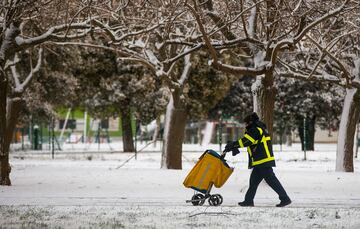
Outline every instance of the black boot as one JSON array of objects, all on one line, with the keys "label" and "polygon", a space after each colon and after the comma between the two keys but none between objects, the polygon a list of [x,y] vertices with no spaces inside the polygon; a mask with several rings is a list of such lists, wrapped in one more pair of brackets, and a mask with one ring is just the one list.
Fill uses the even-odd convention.
[{"label": "black boot", "polygon": [[239,202],[238,205],[244,207],[253,207],[254,205],[254,203],[249,201],[242,201],[244,202]]},{"label": "black boot", "polygon": [[291,204],[291,200],[289,199],[285,200],[282,200],[278,205],[277,203],[276,207],[283,207],[288,205]]}]

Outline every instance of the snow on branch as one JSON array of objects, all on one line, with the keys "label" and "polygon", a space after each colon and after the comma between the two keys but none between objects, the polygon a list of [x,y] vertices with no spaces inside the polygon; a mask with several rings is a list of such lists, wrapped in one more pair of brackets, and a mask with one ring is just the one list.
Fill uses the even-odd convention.
[{"label": "snow on branch", "polygon": [[322,22],[342,12],[345,7],[349,1],[350,0],[345,0],[341,6],[335,9],[330,11],[326,14],[316,20],[312,22],[308,25],[294,38],[294,42],[295,44],[299,42],[310,30]]},{"label": "snow on branch", "polygon": [[203,36],[203,38],[212,58],[211,65],[215,68],[223,71],[228,73],[237,74],[245,74],[253,76],[264,74],[270,66],[268,65],[261,65],[257,67],[254,68],[238,66],[234,66],[226,64],[221,63],[218,59],[216,51],[207,34],[203,25],[201,21],[200,15],[198,13],[193,7],[188,4],[185,5],[190,9],[197,22],[199,29]]},{"label": "snow on branch", "polygon": [[345,63],[343,63],[337,58],[333,55],[325,48],[324,48],[317,42],[308,35],[307,38],[320,50],[324,53],[338,65],[343,73],[342,75],[346,80],[346,81],[348,84],[351,79],[351,73],[346,69],[350,69],[349,68]]},{"label": "snow on branch", "polygon": [[[88,23],[91,21],[90,19],[86,21],[81,23],[65,24],[51,27],[44,33],[36,37],[29,38],[25,39],[19,36],[18,35],[15,39],[17,46],[21,49],[43,43],[50,40],[59,41],[69,40],[71,39],[80,38],[89,33],[91,29],[91,25]],[[69,30],[70,29],[79,30],[83,29],[84,31],[83,32],[79,34],[75,34],[70,36],[57,34],[58,33]]]},{"label": "snow on branch", "polygon": [[[232,40],[236,39],[236,35],[228,29],[228,26],[236,22],[240,17],[243,19],[243,15],[249,10],[253,11],[254,8],[256,12],[256,7],[261,3],[265,1],[266,0],[262,0],[257,2],[245,9],[242,9],[240,13],[239,13],[231,20],[225,23],[222,20],[218,14],[208,7],[207,8],[206,14],[212,19],[217,26],[217,30],[216,30],[210,34],[210,36],[215,33],[219,31],[223,32],[222,33],[227,39]],[[245,23],[243,23],[244,29],[247,38],[248,36],[249,38],[247,31]],[[241,6],[242,8],[242,3]]]},{"label": "snow on branch", "polygon": [[244,74],[248,75],[253,76],[261,75],[266,73],[268,68],[271,66],[267,65],[262,65],[258,67],[252,68],[249,67],[235,66],[230,65],[221,63],[219,60],[217,63],[213,62],[212,65],[213,66],[217,69],[221,70],[228,73],[235,74]]},{"label": "snow on branch", "polygon": [[93,19],[93,24],[97,26],[103,30],[110,38],[113,42],[117,43],[122,41],[129,37],[136,36],[141,34],[145,34],[158,28],[161,26],[162,26],[163,22],[160,22],[148,28],[137,31],[124,34],[120,36],[117,36],[113,28],[112,29],[109,25],[102,22],[96,19],[94,21]]},{"label": "snow on branch", "polygon": [[272,65],[274,65],[276,61],[278,54],[279,50],[280,50],[287,46],[291,47],[295,45],[301,41],[308,33],[309,31],[319,24],[330,18],[339,14],[343,11],[349,0],[345,0],[342,5],[315,20],[304,28],[303,30],[299,31],[299,34],[293,38],[288,38],[281,40],[278,42],[276,44],[273,48],[271,56],[271,61]]},{"label": "snow on branch", "polygon": [[283,77],[288,77],[302,80],[317,81],[321,82],[324,81],[335,83],[339,85],[344,86],[344,85],[340,79],[336,76],[328,73],[324,71],[320,72],[317,72],[317,74],[313,74],[313,77],[309,78],[309,74],[294,67],[281,60],[277,60],[279,64],[287,70],[283,71],[277,71],[277,74]]},{"label": "snow on branch", "polygon": [[191,53],[200,49],[204,46],[203,44],[200,44],[196,45],[196,46],[192,48],[188,48],[184,50],[185,51],[181,53],[174,57],[164,61],[163,63],[166,64],[172,64],[176,62],[178,60],[185,56],[190,54]]},{"label": "snow on branch", "polygon": [[217,55],[215,50],[210,41],[210,39],[207,34],[203,25],[201,21],[200,15],[198,13],[192,6],[187,3],[186,2],[186,6],[190,9],[190,11],[193,15],[194,16],[199,27],[199,29],[201,33],[203,36],[203,38],[208,49],[212,58],[214,61],[214,63],[217,63],[218,61]]},{"label": "snow on branch", "polygon": [[149,68],[152,72],[156,73],[156,69],[153,64],[152,65],[149,61],[135,53],[130,54],[128,50],[126,51],[123,50],[119,48],[115,48],[107,46],[88,43],[78,42],[52,42],[52,43],[57,45],[68,46],[68,45],[73,46],[79,46],[93,48],[102,49],[110,51],[115,53],[119,55],[118,59],[119,58],[123,60],[127,60],[141,63],[142,64]]},{"label": "snow on branch", "polygon": [[[40,67],[42,63],[43,50],[41,47],[38,52],[38,59],[35,68],[31,68],[31,71],[22,83],[20,83],[20,79],[19,81],[20,76],[16,69],[16,66],[14,65],[11,66],[11,69],[12,75],[14,79],[15,84],[15,88],[13,90],[14,93],[22,94],[24,91],[29,85],[34,76],[40,69]],[[16,62],[16,59],[14,59],[14,62]]]},{"label": "snow on branch", "polygon": [[190,73],[191,65],[191,60],[190,62],[191,56],[190,54],[189,54],[184,57],[185,66],[184,66],[182,74],[179,80],[179,84],[182,86],[188,77]]}]

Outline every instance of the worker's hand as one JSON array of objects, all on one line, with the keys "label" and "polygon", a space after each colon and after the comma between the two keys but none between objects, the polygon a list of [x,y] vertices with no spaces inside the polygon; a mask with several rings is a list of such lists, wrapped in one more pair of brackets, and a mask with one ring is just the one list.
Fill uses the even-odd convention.
[{"label": "worker's hand", "polygon": [[239,142],[237,141],[229,141],[226,145],[224,151],[225,152],[229,152],[240,147]]},{"label": "worker's hand", "polygon": [[237,148],[236,148],[232,150],[232,156],[234,156],[240,153],[239,149]]}]

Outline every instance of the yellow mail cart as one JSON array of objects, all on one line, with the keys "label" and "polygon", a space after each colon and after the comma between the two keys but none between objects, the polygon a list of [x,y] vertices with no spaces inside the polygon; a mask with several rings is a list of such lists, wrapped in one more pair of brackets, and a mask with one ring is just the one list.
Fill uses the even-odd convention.
[{"label": "yellow mail cart", "polygon": [[232,168],[228,165],[224,159],[224,156],[219,155],[216,151],[212,150],[206,150],[201,156],[196,164],[192,169],[185,179],[183,183],[185,187],[194,189],[195,193],[190,200],[185,201],[190,202],[194,205],[203,205],[207,198],[209,203],[212,206],[216,206],[221,205],[223,201],[223,197],[219,194],[210,194],[211,189],[214,185],[217,189],[223,186],[232,173],[234,168]]}]

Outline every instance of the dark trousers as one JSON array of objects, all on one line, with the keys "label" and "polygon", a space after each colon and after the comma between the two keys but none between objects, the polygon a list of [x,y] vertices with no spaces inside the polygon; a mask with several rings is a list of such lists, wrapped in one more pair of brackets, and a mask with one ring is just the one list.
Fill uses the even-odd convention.
[{"label": "dark trousers", "polygon": [[245,197],[245,201],[249,202],[253,202],[258,186],[263,179],[265,179],[265,180],[270,187],[279,195],[279,199],[282,201],[290,200],[285,190],[278,179],[277,178],[274,173],[272,167],[254,167],[251,174],[249,183],[249,187],[246,193]]}]

